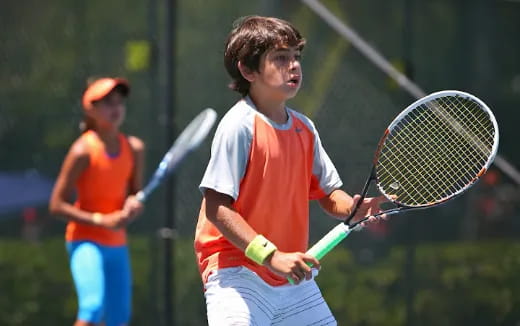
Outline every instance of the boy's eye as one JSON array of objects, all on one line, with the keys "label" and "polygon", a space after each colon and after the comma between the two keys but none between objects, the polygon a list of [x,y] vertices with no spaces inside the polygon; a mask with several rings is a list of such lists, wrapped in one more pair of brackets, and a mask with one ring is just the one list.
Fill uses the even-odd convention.
[{"label": "boy's eye", "polygon": [[293,56],[292,56],[288,54],[280,54],[275,56],[274,60],[279,62],[283,62],[284,63],[289,61],[292,59],[296,61],[300,61],[301,59],[301,54],[296,54]]},{"label": "boy's eye", "polygon": [[288,61],[289,57],[288,55],[283,54],[281,55],[277,55],[275,58],[276,62],[277,61],[283,62]]}]

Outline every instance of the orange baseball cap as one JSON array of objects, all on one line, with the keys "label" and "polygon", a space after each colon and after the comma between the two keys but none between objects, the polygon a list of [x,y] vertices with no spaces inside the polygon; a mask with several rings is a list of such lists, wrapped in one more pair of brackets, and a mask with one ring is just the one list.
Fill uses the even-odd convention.
[{"label": "orange baseball cap", "polygon": [[130,86],[127,80],[120,78],[109,78],[107,77],[98,79],[89,85],[83,95],[82,102],[84,110],[90,110],[93,106],[93,102],[100,100],[109,94],[115,88],[119,86],[121,89],[124,96],[128,95],[130,91]]}]

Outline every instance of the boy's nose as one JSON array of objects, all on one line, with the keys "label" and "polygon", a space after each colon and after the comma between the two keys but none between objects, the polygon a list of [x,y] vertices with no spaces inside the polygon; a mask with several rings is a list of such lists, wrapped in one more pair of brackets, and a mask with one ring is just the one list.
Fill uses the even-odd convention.
[{"label": "boy's nose", "polygon": [[300,66],[300,64],[298,60],[292,60],[290,66],[290,70],[293,71],[299,68]]}]

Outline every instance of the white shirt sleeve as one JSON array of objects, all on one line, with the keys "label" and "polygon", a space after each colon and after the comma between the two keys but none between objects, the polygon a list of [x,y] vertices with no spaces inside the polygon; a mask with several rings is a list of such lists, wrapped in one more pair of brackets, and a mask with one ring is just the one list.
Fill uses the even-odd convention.
[{"label": "white shirt sleeve", "polygon": [[227,112],[219,124],[214,136],[211,149],[211,156],[199,188],[203,194],[208,188],[230,196],[235,200],[238,199],[240,183],[245,173],[247,166],[252,138],[252,118],[250,110],[244,107],[243,103],[240,102]]},{"label": "white shirt sleeve", "polygon": [[[312,173],[318,183],[319,190],[323,191],[325,194],[329,194],[334,190],[340,188],[343,184],[335,167],[327,153],[323,147],[319,134],[312,120],[297,111],[292,110],[295,114],[303,123],[307,125],[314,135],[314,147]],[[314,190],[311,185],[311,198],[314,198],[315,188]]]},{"label": "white shirt sleeve", "polygon": [[312,173],[319,181],[319,186],[325,194],[330,194],[332,191],[341,187],[343,183],[335,167],[330,158],[323,147],[318,132],[314,128],[315,140],[314,157]]}]

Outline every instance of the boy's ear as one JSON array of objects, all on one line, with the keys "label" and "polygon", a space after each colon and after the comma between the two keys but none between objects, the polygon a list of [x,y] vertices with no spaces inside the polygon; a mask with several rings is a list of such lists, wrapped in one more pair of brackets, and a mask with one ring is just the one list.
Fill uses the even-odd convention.
[{"label": "boy's ear", "polygon": [[243,65],[241,61],[239,61],[238,64],[238,68],[243,78],[250,82],[254,81],[255,78],[254,71],[252,70],[248,67],[244,65]]}]

